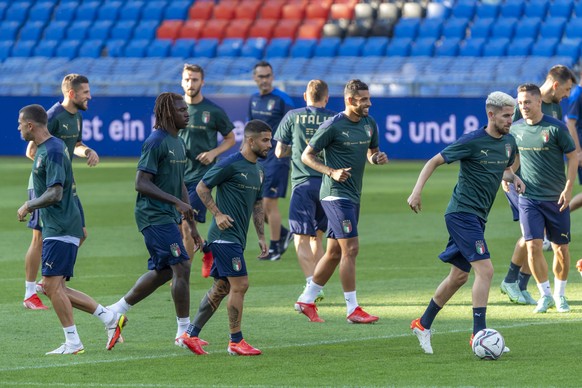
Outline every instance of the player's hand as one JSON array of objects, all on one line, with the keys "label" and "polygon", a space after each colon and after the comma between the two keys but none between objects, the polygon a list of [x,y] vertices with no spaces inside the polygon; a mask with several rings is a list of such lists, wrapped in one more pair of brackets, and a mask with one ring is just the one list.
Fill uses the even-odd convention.
[{"label": "player's hand", "polygon": [[522,194],[525,193],[526,187],[524,183],[521,179],[521,178],[516,175],[514,175],[514,179],[513,182],[515,189],[518,194]]},{"label": "player's hand", "polygon": [[559,210],[561,212],[568,208],[571,200],[572,199],[572,195],[571,191],[567,190],[564,190],[560,195],[558,202],[559,206],[560,204],[561,206]]},{"label": "player's hand", "polygon": [[26,202],[18,209],[17,213],[18,219],[21,223],[22,222],[26,221],[26,217],[30,212],[27,204]]},{"label": "player's hand", "polygon": [[510,191],[510,182],[508,182],[504,180],[501,181],[501,186],[503,190],[505,193],[509,193]]},{"label": "player's hand", "polygon": [[197,155],[196,159],[204,165],[208,165],[212,163],[214,161],[215,157],[214,152],[210,151],[206,152],[204,152]]},{"label": "player's hand", "polygon": [[260,254],[258,257],[260,259],[264,258],[268,256],[268,248],[265,240],[264,237],[261,239],[259,239],[259,245],[261,253]]},{"label": "player's hand", "polygon": [[190,230],[190,235],[192,238],[194,242],[194,252],[198,251],[202,246],[204,242],[203,238],[201,237],[196,228],[197,227],[191,227]]},{"label": "player's hand", "polygon": [[233,218],[232,218],[228,215],[221,213],[219,213],[215,215],[215,221],[217,225],[220,230],[224,230],[233,226],[234,220]]},{"label": "player's hand", "polygon": [[93,149],[89,149],[86,155],[87,157],[87,165],[91,167],[92,167],[96,166],[99,162],[99,157],[97,153]]},{"label": "player's hand", "polygon": [[582,151],[578,152],[577,153],[578,160],[579,166],[580,167],[582,167]]},{"label": "player's hand", "polygon": [[377,152],[372,156],[372,160],[374,164],[383,165],[383,164],[387,164],[389,160],[387,154],[384,152]]},{"label": "player's hand", "polygon": [[347,168],[342,168],[333,170],[331,176],[332,179],[338,182],[344,182],[349,178],[351,177],[351,172],[350,174],[351,167]]},{"label": "player's hand", "polygon": [[184,220],[188,221],[192,221],[194,216],[194,212],[192,208],[189,204],[179,201],[175,206],[176,210],[181,214]]},{"label": "player's hand", "polygon": [[414,213],[418,213],[420,212],[422,207],[421,202],[421,195],[419,194],[412,193],[409,197],[407,201],[409,206]]}]

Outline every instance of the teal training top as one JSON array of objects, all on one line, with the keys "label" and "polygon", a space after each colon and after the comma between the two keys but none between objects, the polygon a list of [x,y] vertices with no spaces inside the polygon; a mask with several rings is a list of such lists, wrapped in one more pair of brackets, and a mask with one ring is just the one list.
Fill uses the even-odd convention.
[{"label": "teal training top", "polygon": [[486,221],[500,185],[505,169],[513,164],[518,150],[515,140],[511,135],[504,135],[499,138],[494,138],[487,133],[484,127],[464,135],[455,142],[447,147],[440,153],[447,164],[460,160],[460,166],[458,181],[453,190],[452,196],[446,210],[445,214],[462,212],[474,214]]},{"label": "teal training top", "polygon": [[74,156],[74,151],[76,144],[82,140],[82,131],[83,119],[80,112],[73,114],[69,113],[60,103],[56,103],[47,111],[48,119],[48,128],[50,133],[54,136],[59,138],[64,141],[67,147],[71,161]]}]

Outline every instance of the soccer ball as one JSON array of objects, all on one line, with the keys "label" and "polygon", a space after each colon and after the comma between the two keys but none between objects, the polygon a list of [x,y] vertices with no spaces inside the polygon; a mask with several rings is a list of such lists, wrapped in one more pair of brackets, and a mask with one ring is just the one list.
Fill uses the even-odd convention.
[{"label": "soccer ball", "polygon": [[577,269],[580,273],[582,276],[582,259],[581,259],[577,261],[576,267]]},{"label": "soccer ball", "polygon": [[500,333],[493,329],[486,328],[475,334],[472,344],[472,349],[474,353],[478,358],[488,360],[495,360],[502,356],[505,347],[505,343],[504,339]]}]

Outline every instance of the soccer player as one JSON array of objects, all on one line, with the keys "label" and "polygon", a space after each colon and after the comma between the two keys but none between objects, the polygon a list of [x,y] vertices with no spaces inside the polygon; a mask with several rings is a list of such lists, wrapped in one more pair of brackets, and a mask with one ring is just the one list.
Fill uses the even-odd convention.
[{"label": "soccer player", "polygon": [[[263,168],[257,163],[258,159],[266,157],[272,146],[271,128],[265,123],[259,120],[251,120],[245,125],[243,146],[240,151],[220,161],[208,171],[197,186],[198,195],[213,215],[208,236],[209,246],[212,251],[214,258],[211,274],[214,278],[214,283],[200,303],[198,312],[185,334],[177,340],[180,344],[198,355],[207,354],[201,347],[207,343],[199,338],[199,333],[217,309],[224,298],[228,296],[227,307],[230,331],[230,340],[227,350],[230,354],[252,356],[261,354],[260,350],[253,347],[244,340],[241,329],[244,297],[249,285],[244,253],[251,216],[255,227],[261,251],[260,257],[268,256],[268,251],[264,234],[264,214],[262,200],[262,186],[264,182]],[[216,200],[212,199],[211,190],[216,186]]]},{"label": "soccer player", "polygon": [[416,213],[421,212],[422,204],[421,194],[425,184],[439,166],[460,161],[459,179],[445,213],[445,222],[450,236],[445,250],[438,256],[442,261],[452,265],[448,275],[437,288],[427,308],[421,317],[412,321],[411,327],[425,353],[432,354],[431,335],[431,326],[438,313],[459,289],[467,282],[471,269],[475,269],[475,278],[472,290],[473,312],[473,335],[486,327],[486,312],[490,285],[494,271],[487,245],[484,237],[485,223],[502,179],[513,182],[519,194],[526,190],[523,182],[511,169],[518,152],[515,140],[509,133],[515,101],[511,96],[501,92],[493,92],[486,99],[486,109],[488,121],[487,126],[465,135],[433,157],[424,165],[408,201],[410,208]]},{"label": "soccer player", "polygon": [[[541,295],[533,313],[544,313],[555,305],[558,312],[570,312],[565,293],[570,264],[569,244],[570,240],[570,215],[569,204],[572,198],[572,191],[578,165],[578,160],[575,145],[564,123],[544,114],[541,107],[541,91],[535,84],[523,84],[518,87],[518,103],[523,119],[515,122],[511,128],[511,133],[516,139],[520,152],[521,178],[528,187],[528,191],[519,197],[519,212],[520,224],[527,248],[529,265]],[[554,253],[553,267],[554,277],[554,288],[553,299],[550,287],[547,264],[543,255],[542,245],[544,225]],[[564,154],[567,160],[567,176],[564,171]]]},{"label": "soccer player", "polygon": [[[88,109],[88,102],[91,98],[89,83],[87,77],[77,74],[69,74],[64,77],[61,87],[64,101],[55,103],[48,111],[48,130],[54,136],[64,140],[71,158],[75,155],[87,159],[87,164],[91,167],[95,166],[100,162],[97,152],[82,143],[82,127],[83,119],[80,112]],[[25,308],[37,310],[47,309],[38,296],[36,290],[36,279],[40,264],[42,248],[42,223],[39,217],[39,212],[35,210],[28,223],[28,227],[32,229],[32,239],[25,257],[25,271],[26,275],[25,286],[25,295],[23,304]],[[83,209],[76,192],[76,185],[73,183],[73,194],[81,213],[83,229],[83,236],[81,240],[81,244],[87,236]],[[29,142],[26,153],[29,159],[34,160],[37,147],[34,142]],[[29,199],[34,199],[34,193],[31,176],[28,189]]]},{"label": "soccer player", "polygon": [[36,149],[32,172],[33,187],[36,198],[26,201],[18,210],[18,219],[22,222],[26,220],[26,215],[38,209],[43,222],[42,235],[43,242],[42,263],[43,289],[50,300],[63,328],[66,340],[59,348],[45,354],[77,354],[84,353],[84,348],[77,331],[73,316],[73,307],[92,314],[104,323],[108,333],[106,349],[111,350],[117,341],[127,321],[125,315],[117,314],[94,301],[90,296],[66,286],[66,282],[72,277],[78,249],[83,234],[80,210],[74,198],[74,184],[71,163],[67,147],[61,139],[51,135],[47,127],[47,113],[41,105],[27,105],[19,111],[18,128],[24,141],[34,142]]},{"label": "soccer player", "polygon": [[[525,304],[536,305],[537,301],[533,298],[527,289],[528,282],[531,276],[531,271],[527,262],[527,250],[525,240],[521,236],[516,243],[507,274],[500,286],[501,292],[507,295],[510,301],[519,304]],[[556,65],[550,69],[543,84],[540,88],[542,100],[542,112],[558,120],[562,120],[562,109],[559,102],[568,96],[572,87],[575,77],[568,67],[561,65]],[[502,185],[512,211],[514,221],[519,221],[518,196],[512,184],[503,181]],[[543,249],[548,251],[552,249],[550,241],[544,236]],[[516,106],[513,119],[515,121],[521,119],[522,115],[517,105]],[[514,171],[519,175],[520,171]]]},{"label": "soccer player", "polygon": [[[270,237],[269,255],[261,259],[274,261],[279,260],[293,238],[292,234],[282,225],[280,211],[278,207],[278,198],[285,198],[289,174],[289,157],[277,158],[274,153],[276,144],[273,138],[272,148],[267,157],[259,162],[264,166],[265,174],[265,182],[263,186],[263,202],[266,218],[269,225]],[[252,95],[249,104],[249,120],[256,119],[266,122],[271,128],[274,133],[285,114],[294,107],[291,98],[286,94],[273,86],[274,77],[271,65],[265,61],[260,61],[255,65],[253,73],[254,80],[258,86],[259,92]]]},{"label": "soccer player", "polygon": [[[375,323],[379,318],[364,311],[358,304],[356,294],[356,258],[359,250],[358,225],[363,176],[366,160],[373,164],[387,164],[388,156],[378,148],[378,130],[376,122],[369,114],[371,103],[368,86],[360,80],[354,79],[348,82],[344,89],[345,110],[323,123],[315,133],[304,151],[301,159],[304,164],[324,175],[320,193],[321,202],[328,220],[327,243],[326,252],[316,266],[312,280],[299,297],[295,305],[297,311],[304,314],[313,322],[324,322],[319,316],[314,302],[318,294],[330,278],[338,265],[347,308],[347,323]],[[319,160],[318,154],[324,150],[324,161]]]},{"label": "soccer player", "polygon": [[[291,157],[292,171],[291,175],[292,191],[289,209],[289,218],[290,230],[294,237],[294,241],[300,267],[304,273],[307,286],[312,279],[315,267],[323,255],[322,236],[327,226],[327,218],[320,202],[319,195],[323,174],[307,166],[301,160],[301,156],[311,138],[323,122],[337,113],[326,109],[329,97],[328,86],[323,80],[310,80],[303,96],[308,106],[289,111],[282,120],[275,135],[277,143],[275,153],[278,158]],[[324,295],[322,290],[316,301],[322,300]]]},{"label": "soccer player", "polygon": [[[195,222],[206,223],[206,208],[196,193],[196,186],[206,172],[214,165],[216,158],[235,144],[235,137],[232,131],[234,126],[222,108],[203,96],[202,91],[204,84],[204,69],[197,64],[185,64],[182,73],[182,87],[184,91],[184,99],[188,106],[188,111],[190,118],[188,125],[179,131],[179,136],[185,141],[188,157],[185,175],[185,183],[189,193],[190,203],[193,209]],[[183,242],[188,254],[192,260],[194,253],[194,242],[191,238],[188,223],[183,222],[182,227]],[[212,255],[209,249],[203,246],[202,271],[202,276],[208,278],[212,264]],[[219,133],[223,136],[223,140],[219,145],[216,137]]]},{"label": "soccer player", "polygon": [[200,247],[203,242],[193,221],[194,212],[189,203],[188,192],[184,183],[184,173],[187,160],[185,143],[178,135],[179,130],[185,128],[189,121],[188,108],[182,96],[174,93],[162,93],[157,97],[154,108],[155,118],[155,129],[144,142],[140,159],[138,163],[135,187],[138,192],[135,209],[135,216],[138,227],[143,236],[150,256],[148,260],[148,271],[139,278],[131,289],[118,302],[108,307],[119,313],[125,313],[133,306],[148,296],[161,286],[172,279],[171,290],[177,318],[177,338],[183,334],[189,325],[190,294],[189,290],[190,268],[190,260],[182,242],[179,226],[180,222],[188,222],[190,226],[190,234],[196,246]]},{"label": "soccer player", "polygon": [[[582,149],[580,145],[580,138],[582,135],[582,78],[581,76],[580,84],[573,89],[569,97],[568,102],[567,117],[566,124],[573,139],[575,144],[579,161],[578,174],[579,181],[582,185]],[[570,213],[582,207],[582,194],[575,195],[570,203]],[[582,72],[579,74],[582,76]]]}]

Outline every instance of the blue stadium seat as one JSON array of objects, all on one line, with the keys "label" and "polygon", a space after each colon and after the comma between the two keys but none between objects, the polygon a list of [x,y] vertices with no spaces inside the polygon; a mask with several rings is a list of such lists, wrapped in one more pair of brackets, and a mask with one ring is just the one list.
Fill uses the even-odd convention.
[{"label": "blue stadium seat", "polygon": [[67,29],[66,34],[66,38],[70,40],[81,40],[85,39],[88,34],[88,31],[92,24],[93,23],[87,20],[80,21],[76,21],[70,25]]},{"label": "blue stadium seat", "polygon": [[507,18],[498,18],[493,25],[491,37],[494,38],[509,38],[509,39],[513,38],[518,19],[514,18]]},{"label": "blue stadium seat", "polygon": [[540,36],[547,39],[550,38],[555,38],[559,39],[562,37],[565,27],[567,19],[562,17],[547,17],[545,21],[542,24],[540,28]]},{"label": "blue stadium seat", "polygon": [[576,62],[578,61],[580,56],[581,50],[582,40],[578,39],[564,39],[558,43],[555,55],[560,56],[564,56],[572,58]]},{"label": "blue stadium seat", "polygon": [[543,20],[546,17],[550,2],[550,0],[543,0],[539,1],[531,1],[525,2],[524,17],[534,17],[539,18]]},{"label": "blue stadium seat", "polygon": [[316,39],[297,39],[290,48],[290,52],[289,56],[293,58],[311,58],[313,55],[317,41]]},{"label": "blue stadium seat", "polygon": [[486,44],[483,50],[483,56],[489,57],[493,56],[502,57],[506,55],[508,46],[509,46],[510,40],[509,38],[501,37],[499,38],[491,38]]},{"label": "blue stadium seat", "polygon": [[351,56],[353,57],[360,56],[362,51],[363,46],[366,42],[366,38],[362,37],[346,37],[342,42],[339,47],[337,56]]},{"label": "blue stadium seat", "polygon": [[141,58],[145,56],[146,50],[149,45],[151,41],[147,39],[136,39],[129,41],[124,50],[124,57],[137,58]]},{"label": "blue stadium seat", "polygon": [[125,20],[121,19],[117,21],[117,22],[111,30],[110,32],[111,36],[111,39],[120,39],[128,41],[132,38],[135,27],[137,22],[134,20]]},{"label": "blue stadium seat", "polygon": [[61,3],[55,8],[54,15],[54,20],[59,21],[70,22],[74,18],[77,7],[77,5],[73,3]]},{"label": "blue stadium seat", "polygon": [[89,31],[88,35],[89,39],[98,39],[105,40],[109,38],[110,32],[113,25],[113,20],[96,20],[93,24]]},{"label": "blue stadium seat", "polygon": [[4,60],[9,57],[15,42],[12,40],[0,40],[0,60]]},{"label": "blue stadium seat", "polygon": [[4,21],[0,23],[0,41],[3,40],[16,40],[17,34],[21,26],[21,22],[11,21]]},{"label": "blue stadium seat", "polygon": [[45,22],[50,20],[51,18],[54,7],[55,7],[54,2],[50,1],[43,1],[37,3],[31,7],[29,13],[28,20],[35,21],[40,21]]},{"label": "blue stadium seat", "polygon": [[239,38],[226,38],[218,45],[217,49],[216,56],[221,57],[239,57],[242,47],[243,43],[243,39]]},{"label": "blue stadium seat", "polygon": [[29,57],[32,55],[33,49],[36,43],[36,41],[30,41],[20,40],[18,41],[17,41],[12,50],[11,56],[18,57]]},{"label": "blue stadium seat", "polygon": [[186,20],[188,17],[188,11],[191,5],[192,5],[192,1],[172,1],[165,10],[163,18],[165,20]]},{"label": "blue stadium seat", "polygon": [[127,1],[124,6],[120,9],[119,16],[119,20],[128,20],[137,21],[141,19],[141,15],[145,4],[143,1]]},{"label": "blue stadium seat", "polygon": [[146,20],[161,21],[163,14],[164,10],[166,7],[166,1],[148,1],[142,11],[141,18],[142,20]]},{"label": "blue stadium seat", "polygon": [[19,40],[32,41],[38,41],[42,35],[43,30],[44,28],[45,22],[41,21],[29,21],[21,28],[19,36]]},{"label": "blue stadium seat", "polygon": [[144,39],[151,40],[155,38],[155,34],[158,27],[160,23],[159,20],[147,20],[143,19],[135,28],[133,38],[136,39]]},{"label": "blue stadium seat", "polygon": [[409,38],[414,39],[417,35],[420,23],[420,18],[411,18],[407,19],[401,18],[394,26],[393,36],[396,38]]},{"label": "blue stadium seat", "polygon": [[436,38],[430,37],[428,38],[423,38],[417,39],[414,43],[411,48],[410,56],[433,56],[435,51]]},{"label": "blue stadium seat", "polygon": [[106,54],[110,57],[122,57],[123,55],[127,40],[123,39],[109,39],[105,44],[105,48]]},{"label": "blue stadium seat", "polygon": [[548,17],[554,18],[557,17],[562,17],[568,19],[572,16],[574,1],[570,0],[562,1],[558,0],[554,0],[549,6],[548,13]]},{"label": "blue stadium seat", "polygon": [[394,37],[389,43],[385,54],[389,57],[395,56],[398,57],[404,57],[409,56],[412,44],[412,38],[398,38]]},{"label": "blue stadium seat", "polygon": [[533,46],[534,40],[533,38],[516,38],[511,41],[508,47],[507,52],[507,56],[526,56],[530,55],[531,51],[531,47]]},{"label": "blue stadium seat", "polygon": [[515,38],[530,38],[537,39],[538,34],[542,23],[542,19],[535,17],[525,17],[518,21],[516,26],[514,34]]},{"label": "blue stadium seat", "polygon": [[216,52],[218,44],[218,40],[213,38],[204,38],[198,40],[194,48],[193,53],[193,57],[202,57],[213,58],[216,56]]},{"label": "blue stadium seat", "polygon": [[476,18],[470,28],[470,38],[481,38],[485,39],[489,38],[495,19],[491,18]]},{"label": "blue stadium seat", "polygon": [[469,20],[465,18],[459,18],[453,17],[448,19],[445,23],[443,27],[443,38],[452,38],[465,39],[466,31]]},{"label": "blue stadium seat", "polygon": [[81,45],[79,49],[78,56],[80,57],[93,58],[97,58],[101,57],[104,44],[104,39],[90,39],[84,41]]},{"label": "blue stadium seat", "polygon": [[55,52],[55,56],[70,59],[77,57],[79,48],[81,44],[81,40],[63,40],[57,48]]},{"label": "blue stadium seat", "polygon": [[110,21],[114,22],[118,19],[121,7],[123,6],[123,2],[119,1],[107,1],[99,7],[96,20],[99,21]]},{"label": "blue stadium seat", "polygon": [[386,55],[386,49],[389,42],[389,37],[377,37],[369,37],[366,42],[362,48],[362,56],[368,57],[369,56],[378,56],[378,57]]},{"label": "blue stadium seat", "polygon": [[59,43],[59,40],[40,40],[34,50],[33,53],[34,56],[49,57],[53,57],[55,53],[57,47]]},{"label": "blue stadium seat", "polygon": [[322,37],[316,47],[314,54],[314,57],[335,57],[339,48],[340,42],[341,44],[341,39],[337,37]]},{"label": "blue stadium seat", "polygon": [[476,11],[475,16],[479,18],[497,18],[499,12],[500,6],[499,8],[499,3],[495,4],[496,3],[478,3],[476,7]]},{"label": "blue stadium seat", "polygon": [[426,19],[433,19],[446,20],[451,13],[451,7],[438,2],[428,2],[426,10]]},{"label": "blue stadium seat", "polygon": [[438,57],[443,56],[457,56],[459,51],[460,39],[458,38],[448,38],[440,41],[436,46],[434,55]]},{"label": "blue stadium seat", "polygon": [[531,55],[534,56],[550,57],[554,55],[558,42],[558,38],[544,38],[540,37],[540,38],[532,47]]},{"label": "blue stadium seat", "polygon": [[582,16],[582,2],[580,1],[579,1],[575,3],[574,8],[574,12],[577,18],[581,18]]},{"label": "blue stadium seat", "polygon": [[441,35],[443,23],[443,20],[435,18],[430,19],[426,19],[422,20],[418,30],[418,38],[427,38],[431,37],[435,38],[439,38]]},{"label": "blue stadium seat", "polygon": [[458,3],[452,8],[452,17],[456,18],[469,19],[469,20],[473,18],[475,14],[475,2],[464,2]]},{"label": "blue stadium seat", "polygon": [[171,40],[155,40],[147,47],[146,54],[147,57],[168,57],[172,44]]},{"label": "blue stadium seat", "polygon": [[91,1],[89,2],[84,2],[78,6],[75,15],[75,21],[92,21],[96,18],[98,9],[100,6],[100,2],[96,1]]},{"label": "blue stadium seat", "polygon": [[31,7],[31,3],[25,2],[14,2],[6,9],[5,20],[22,23],[26,20],[28,16],[29,8]]},{"label": "blue stadium seat", "polygon": [[[0,2],[0,21],[3,20],[7,9],[9,5],[9,3],[2,2],[1,4]],[[0,59],[3,59],[1,56],[0,57]]]},{"label": "blue stadium seat", "polygon": [[170,56],[175,57],[180,57],[187,58],[191,56],[195,45],[195,41],[191,39],[177,39],[172,46],[170,52]]},{"label": "blue stadium seat", "polygon": [[265,56],[268,58],[287,57],[289,52],[292,41],[290,38],[276,38],[271,40],[271,41],[267,46],[265,52]]},{"label": "blue stadium seat", "polygon": [[247,38],[242,47],[241,52],[241,57],[249,57],[259,59],[263,57],[263,53],[267,44],[267,40],[264,38]]},{"label": "blue stadium seat", "polygon": [[582,39],[582,14],[581,17],[572,18],[567,24],[565,28],[565,37],[569,39]]},{"label": "blue stadium seat", "polygon": [[481,38],[467,38],[461,45],[459,52],[459,56],[466,56],[477,57],[482,56],[484,44],[485,44],[485,39]]},{"label": "blue stadium seat", "polygon": [[524,2],[518,1],[509,1],[502,4],[500,10],[500,17],[505,18],[521,18],[524,12]]},{"label": "blue stadium seat", "polygon": [[60,40],[64,39],[66,30],[69,22],[63,21],[53,21],[45,28],[43,38],[46,40]]}]

